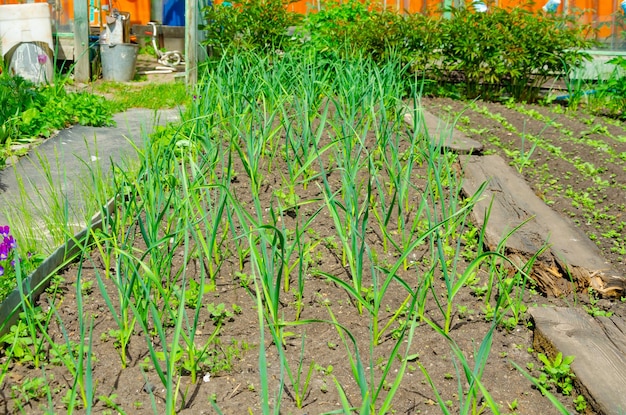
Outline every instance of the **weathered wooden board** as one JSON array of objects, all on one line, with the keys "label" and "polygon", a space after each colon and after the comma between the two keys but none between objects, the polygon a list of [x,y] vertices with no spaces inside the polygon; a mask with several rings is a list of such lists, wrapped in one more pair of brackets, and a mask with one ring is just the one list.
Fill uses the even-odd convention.
[{"label": "weathered wooden board", "polygon": [[[508,237],[505,243],[507,255],[521,261],[525,261],[548,244],[549,248],[540,256],[533,269],[533,277],[545,293],[557,296],[568,292],[575,288],[581,289],[590,286],[600,293],[607,296],[619,296],[626,293],[626,280],[611,270],[611,266],[602,257],[600,250],[582,231],[549,207],[533,192],[524,179],[499,156],[461,156],[461,164],[463,172],[463,191],[468,195],[474,195],[484,182],[488,182],[485,192],[473,211],[473,219],[478,226],[485,228],[485,241],[490,249],[494,250],[513,229],[523,224],[523,226]],[[488,211],[489,215],[485,223],[485,216]]]},{"label": "weathered wooden board", "polygon": [[483,144],[468,137],[466,135],[454,128],[454,124],[440,119],[423,108],[419,108],[417,112],[412,109],[407,109],[404,114],[404,122],[411,127],[417,126],[422,131],[426,132],[431,139],[443,147],[452,151],[458,154],[475,154],[480,153],[483,149]]},{"label": "weathered wooden board", "polygon": [[575,381],[578,389],[597,412],[606,415],[626,414],[626,355],[623,350],[626,343],[626,334],[619,328],[624,326],[622,320],[609,318],[595,319],[577,308],[547,308],[531,308],[529,311],[535,323],[534,340],[534,348],[552,357],[559,351],[565,356],[575,356],[571,368],[576,377]]}]

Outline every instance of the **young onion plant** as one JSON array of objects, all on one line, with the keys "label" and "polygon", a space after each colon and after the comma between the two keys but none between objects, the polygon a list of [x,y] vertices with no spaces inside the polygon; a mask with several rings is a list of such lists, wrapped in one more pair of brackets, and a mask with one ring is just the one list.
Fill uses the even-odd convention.
[{"label": "young onion plant", "polygon": [[[262,414],[279,413],[287,394],[298,408],[305,408],[318,360],[305,355],[311,344],[305,334],[314,323],[334,328],[344,348],[349,371],[332,375],[343,413],[380,414],[391,413],[410,363],[418,359],[418,330],[432,329],[450,344],[458,369],[459,397],[463,413],[479,412],[481,396],[494,413],[498,410],[481,381],[494,330],[504,314],[498,312],[471,365],[451,336],[454,302],[461,288],[484,262],[490,266],[494,281],[500,281],[495,309],[502,310],[522,300],[516,288],[523,284],[530,266],[520,267],[512,280],[498,277],[504,254],[481,252],[463,269],[461,235],[482,190],[463,198],[453,155],[442,153],[438,137],[430,137],[420,128],[406,128],[402,121],[405,93],[413,100],[414,119],[419,120],[419,85],[407,76],[407,69],[394,60],[378,67],[365,57],[328,63],[312,55],[286,55],[269,58],[252,54],[235,54],[209,65],[182,124],[170,129],[166,139],[148,140],[138,149],[139,166],[135,172],[115,170],[116,211],[106,216],[104,229],[92,233],[94,251],[87,257],[88,246],[83,246],[85,261],[93,261],[98,287],[117,330],[121,367],[135,365],[129,343],[144,339],[148,359],[164,389],[159,404],[153,395],[154,412],[172,414],[188,408],[191,386],[213,369],[206,359],[223,326],[220,321],[207,330],[208,297],[216,284],[230,277],[223,269],[249,274],[248,291],[254,298],[258,323],[258,368],[261,386],[259,399]],[[88,406],[92,400],[89,355],[92,345],[84,341],[81,349],[65,363],[74,367],[77,381],[72,393]],[[321,276],[340,298],[350,297],[341,314],[329,304],[318,310],[313,299],[306,299],[308,280]],[[369,336],[357,341],[356,329],[341,321],[350,312],[358,313]],[[80,325],[80,336],[91,338],[93,326],[87,318]],[[316,253],[323,263],[325,253],[338,264],[336,268],[310,260]],[[430,292],[439,306],[433,310],[425,308]],[[279,365],[267,366],[270,349],[276,354]],[[345,376],[358,392],[349,396]],[[376,362],[382,348],[386,353],[382,363]],[[378,253],[377,237],[383,240],[384,246]],[[445,293],[438,292],[441,277]]]}]

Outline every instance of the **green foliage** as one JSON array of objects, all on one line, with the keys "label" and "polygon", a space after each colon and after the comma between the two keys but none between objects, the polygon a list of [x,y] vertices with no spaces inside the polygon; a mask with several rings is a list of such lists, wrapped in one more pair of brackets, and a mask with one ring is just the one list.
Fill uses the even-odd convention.
[{"label": "green foliage", "polygon": [[626,107],[626,76],[623,75],[626,73],[626,57],[619,56],[611,59],[606,63],[615,65],[615,69],[611,76],[606,82],[602,82],[597,85],[595,89],[596,93],[595,100],[600,102],[595,103],[601,113],[622,119],[626,119],[626,114],[624,110]]},{"label": "green foliage", "polygon": [[587,409],[587,402],[584,396],[582,395],[578,395],[573,401],[576,411],[580,413],[585,413]]},{"label": "green foliage", "polygon": [[[306,42],[308,46],[318,51],[332,51],[336,52],[342,50],[346,44],[351,44],[355,36],[357,36],[363,24],[370,20],[376,13],[370,10],[367,3],[356,0],[341,1],[337,0],[331,0],[323,3],[323,7],[318,12],[309,14],[303,23],[303,29],[299,34]],[[360,49],[353,43],[354,47],[346,49],[354,51]]]},{"label": "green foliage", "polygon": [[271,51],[287,47],[291,40],[288,32],[289,28],[298,24],[301,19],[301,15],[287,11],[287,5],[291,2],[284,0],[245,0],[233,3],[227,2],[206,7],[203,10],[204,20],[209,23],[203,27],[207,36],[204,44],[213,48],[213,53],[220,56],[233,50],[254,50]]},{"label": "green foliage", "polygon": [[0,302],[2,302],[16,286],[17,280],[15,261],[20,261],[20,275],[23,278],[38,267],[45,257],[43,254],[33,254],[29,252],[25,255],[21,255],[18,251],[17,245],[15,240],[11,233],[9,226],[0,226]]},{"label": "green foliage", "polygon": [[571,371],[570,365],[574,360],[574,356],[568,356],[564,357],[560,351],[552,361],[545,355],[541,353],[538,354],[538,358],[544,365],[541,371],[543,372],[538,379],[539,383],[546,389],[550,389],[553,384],[558,391],[565,395],[570,395],[573,389],[573,380],[575,376]]},{"label": "green foliage", "polygon": [[531,101],[536,99],[541,85],[550,77],[566,74],[569,68],[579,65],[587,56],[578,51],[591,46],[591,42],[585,39],[585,26],[575,24],[574,18],[552,14],[536,14],[521,8],[508,9],[492,8],[489,13],[476,13],[469,9],[452,9],[452,19],[442,20],[442,74],[450,80],[462,79],[466,86],[465,94],[471,98],[480,96],[484,99],[499,99],[503,91],[518,100]]},{"label": "green foliage", "polygon": [[307,14],[292,38],[287,35],[287,28],[298,23],[297,15],[287,11],[283,0],[248,0],[231,6],[218,5],[205,9],[207,43],[220,53],[227,49],[251,50],[255,49],[272,50],[289,47],[315,51],[325,57],[336,58],[368,56],[377,62],[384,62],[393,57],[412,68],[411,75],[422,75],[429,85],[446,84],[448,89],[456,89],[460,84],[463,95],[470,98],[481,97],[488,100],[498,100],[505,94],[520,102],[537,100],[540,87],[548,79],[555,76],[565,76],[571,68],[579,65],[590,56],[579,51],[593,45],[586,37],[588,26],[576,24],[576,17],[531,12],[522,8],[505,9],[494,7],[487,13],[475,13],[472,8],[452,8],[452,19],[445,19],[438,15],[430,16],[418,13],[405,15],[380,9],[371,3],[354,0],[343,1],[333,0],[323,2],[320,10]]},{"label": "green foliage", "polygon": [[66,91],[62,82],[55,86],[47,85],[38,86],[18,76],[12,76],[5,73],[0,76],[0,121],[2,125],[0,129],[0,169],[4,166],[6,158],[12,154],[11,146],[15,144],[28,144],[40,137],[48,137],[55,131],[77,123],[82,125],[103,126],[112,124],[112,107],[106,102],[105,98],[87,93],[74,93]]},{"label": "green foliage", "polygon": [[602,316],[605,317],[611,317],[613,313],[611,311],[607,311],[599,307],[598,304],[599,301],[597,297],[597,293],[591,288],[589,288],[589,300],[590,306],[583,305],[584,310],[590,315],[594,317]]},{"label": "green foliage", "polygon": [[167,108],[176,108],[185,105],[189,105],[190,97],[187,91],[185,84],[181,82],[137,84],[133,83],[106,82],[95,87],[97,91],[114,95],[111,104],[117,111],[125,110],[131,108],[145,108],[157,110]]},{"label": "green foliage", "polygon": [[34,378],[27,378],[22,381],[20,385],[13,385],[11,389],[11,396],[16,404],[20,407],[29,403],[32,401],[39,401],[46,397],[50,392],[50,387],[46,378],[42,377],[36,377]]},{"label": "green foliage", "polygon": [[[41,361],[46,359],[46,353],[38,339],[33,337],[26,320],[25,312],[20,313],[20,319],[16,325],[11,326],[10,331],[0,338],[0,344],[11,350],[11,354],[16,361],[24,365],[37,367]],[[40,308],[37,308],[33,318],[40,323],[45,322],[46,318]]]}]

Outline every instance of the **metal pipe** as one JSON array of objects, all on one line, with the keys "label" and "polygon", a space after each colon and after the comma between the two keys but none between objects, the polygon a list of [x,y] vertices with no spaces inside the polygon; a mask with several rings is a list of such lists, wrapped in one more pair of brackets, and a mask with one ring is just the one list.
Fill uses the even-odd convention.
[{"label": "metal pipe", "polygon": [[163,0],[151,0],[150,5],[150,20],[153,21],[157,22],[162,23],[163,17]]}]

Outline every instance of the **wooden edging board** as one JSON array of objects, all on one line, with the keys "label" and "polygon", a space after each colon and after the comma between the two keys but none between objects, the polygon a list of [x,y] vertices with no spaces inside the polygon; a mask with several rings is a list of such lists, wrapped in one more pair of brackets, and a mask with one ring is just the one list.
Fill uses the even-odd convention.
[{"label": "wooden edging board", "polygon": [[[618,275],[602,257],[600,250],[582,231],[549,207],[533,192],[524,179],[500,157],[495,155],[481,156],[482,145],[455,129],[453,123],[443,121],[421,107],[407,106],[404,111],[404,121],[409,127],[424,132],[436,144],[447,150],[460,154],[463,177],[462,189],[467,196],[474,195],[483,184],[488,183],[472,214],[472,219],[477,226],[485,229],[485,241],[490,250],[494,250],[503,244],[506,256],[519,265],[524,264],[538,252],[544,250],[535,263],[532,276],[538,283],[542,292],[555,296],[591,286],[599,293],[605,296],[618,297],[626,295],[626,279]],[[519,227],[512,235],[508,234]]]},{"label": "wooden edging board", "polygon": [[102,229],[103,223],[102,212],[109,216],[112,215],[115,207],[115,199],[111,199],[106,205],[103,210],[92,217],[90,223],[73,237],[64,244],[59,247],[48,257],[43,262],[35,271],[22,281],[22,288],[16,287],[5,299],[0,305],[0,337],[10,331],[11,326],[17,322],[22,305],[22,293],[28,295],[31,305],[48,286],[52,275],[57,272],[65,266],[81,252],[81,246],[84,246],[88,241],[92,230]]},{"label": "wooden edging board", "polygon": [[589,404],[598,412],[605,415],[617,415],[626,413],[626,328],[622,320],[604,317],[594,318],[577,308],[551,307],[539,307],[528,310],[535,324],[533,346],[538,351],[542,351],[553,358],[559,351],[565,356],[575,356],[571,367],[578,392],[584,395]]},{"label": "wooden edging board", "polygon": [[486,181],[487,186],[472,212],[473,218],[478,227],[484,228],[486,245],[493,250],[504,241],[506,249],[505,254],[521,265],[542,249],[546,248],[534,264],[532,277],[536,280],[545,293],[556,296],[591,287],[604,296],[618,297],[626,294],[626,280],[618,275],[602,257],[600,249],[578,228],[565,218],[550,208],[536,195],[523,178],[500,157],[496,155],[487,156],[461,156],[460,160],[463,176],[462,190],[468,195],[474,195]]},{"label": "wooden edging board", "polygon": [[419,107],[415,109],[411,107],[404,110],[404,121],[409,127],[413,128],[417,127],[419,132],[423,132],[429,136],[431,140],[435,141],[434,144],[443,146],[442,148],[448,149],[458,154],[474,154],[481,153],[483,149],[483,144],[468,137],[463,133],[454,128],[454,123],[443,121],[423,108]]}]

